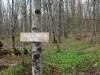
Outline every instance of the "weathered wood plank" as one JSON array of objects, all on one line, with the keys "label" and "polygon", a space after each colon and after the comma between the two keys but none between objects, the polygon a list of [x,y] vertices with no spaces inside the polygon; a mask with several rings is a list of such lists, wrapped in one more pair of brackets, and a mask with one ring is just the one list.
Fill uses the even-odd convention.
[{"label": "weathered wood plank", "polygon": [[49,42],[49,33],[47,32],[35,32],[31,33],[21,33],[20,37],[20,41],[23,42]]}]

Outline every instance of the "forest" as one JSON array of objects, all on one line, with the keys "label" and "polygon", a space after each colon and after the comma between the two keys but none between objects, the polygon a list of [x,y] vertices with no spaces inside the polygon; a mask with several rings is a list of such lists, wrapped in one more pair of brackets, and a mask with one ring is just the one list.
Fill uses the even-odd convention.
[{"label": "forest", "polygon": [[[100,75],[100,24],[99,26],[100,20],[100,0],[0,0],[0,75]],[[49,33],[49,40],[48,42],[44,42],[34,41],[28,42],[20,41],[21,33],[47,33],[45,32]],[[32,39],[38,39],[39,35],[37,37],[32,37]],[[45,38],[39,40],[42,40],[40,41],[46,40]],[[42,36],[40,37],[44,37],[46,36]]]}]

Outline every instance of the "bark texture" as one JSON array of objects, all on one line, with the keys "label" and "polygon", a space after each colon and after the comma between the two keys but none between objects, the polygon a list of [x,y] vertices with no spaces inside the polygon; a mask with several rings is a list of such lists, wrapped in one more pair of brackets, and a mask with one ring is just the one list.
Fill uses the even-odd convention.
[{"label": "bark texture", "polygon": [[[41,60],[42,58],[41,53],[42,55],[42,51],[41,47],[40,42],[33,42],[32,45],[33,49],[32,47],[32,71],[33,75],[42,75],[42,65]],[[42,26],[40,26],[41,24],[41,0],[33,0],[33,15],[32,28],[32,32],[39,32],[40,30],[40,28],[38,28]]]}]

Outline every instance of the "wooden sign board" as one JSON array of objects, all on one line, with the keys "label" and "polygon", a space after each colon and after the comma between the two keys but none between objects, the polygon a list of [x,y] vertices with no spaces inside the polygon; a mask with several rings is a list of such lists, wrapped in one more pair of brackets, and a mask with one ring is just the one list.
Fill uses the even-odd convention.
[{"label": "wooden sign board", "polygon": [[49,33],[47,32],[35,32],[31,33],[21,33],[20,36],[20,41],[23,42],[49,42]]}]

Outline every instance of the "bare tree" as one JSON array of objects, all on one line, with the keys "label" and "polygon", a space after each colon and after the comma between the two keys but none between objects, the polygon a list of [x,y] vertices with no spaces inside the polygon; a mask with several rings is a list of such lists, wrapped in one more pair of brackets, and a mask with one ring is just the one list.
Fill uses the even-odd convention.
[{"label": "bare tree", "polygon": [[15,51],[15,30],[14,17],[14,0],[12,0],[12,36],[13,48]]},{"label": "bare tree", "polygon": [[[2,16],[3,18],[2,11],[2,5],[1,0],[0,1],[0,28],[3,28],[2,27],[2,22],[3,24],[2,18],[3,20]],[[1,34],[2,30],[3,29],[0,29],[0,37],[2,33]]]},{"label": "bare tree", "polygon": [[30,18],[29,16],[30,20],[30,31],[31,33],[32,21],[32,0],[30,0]]}]

